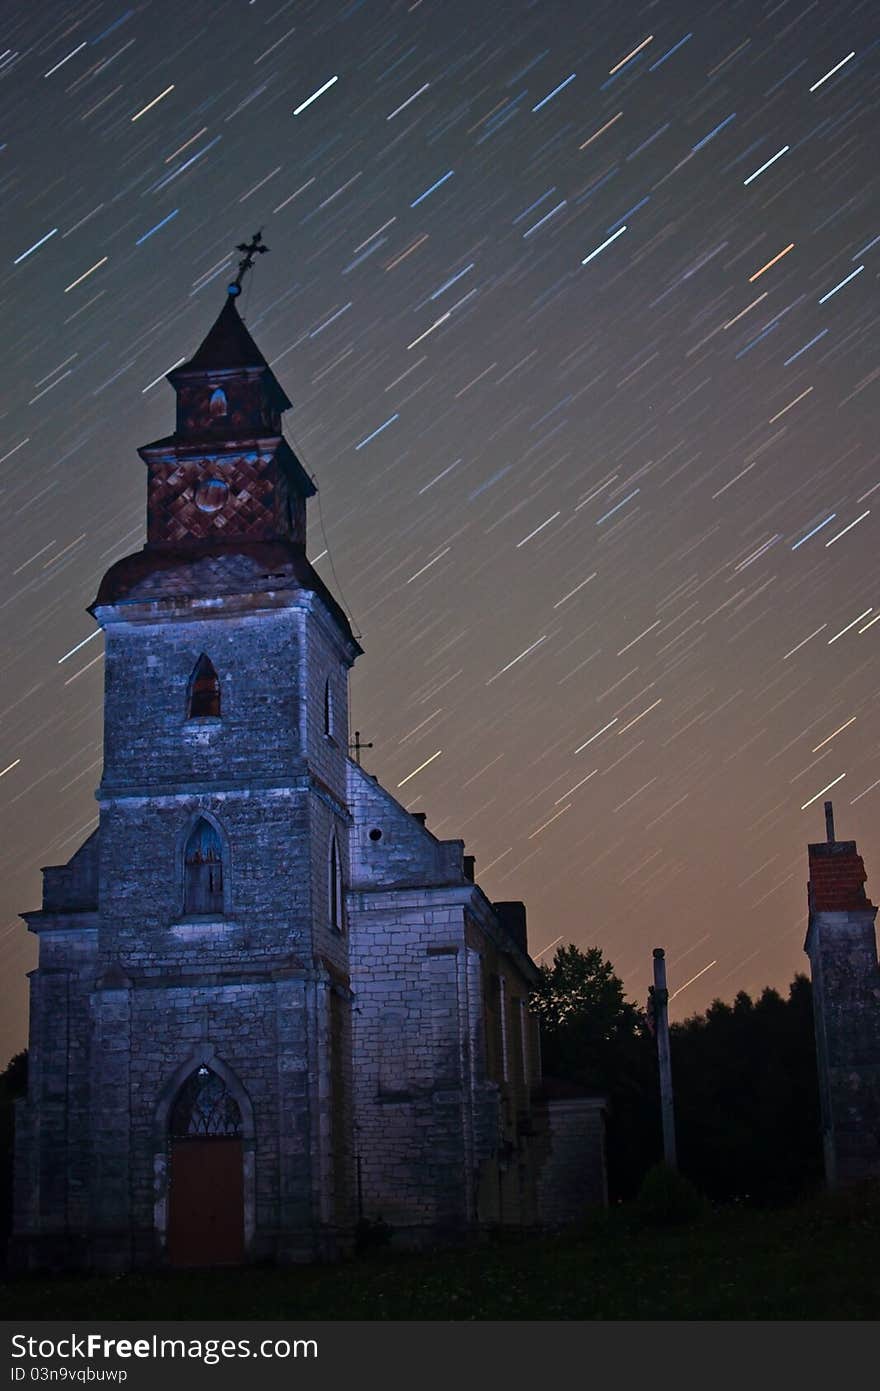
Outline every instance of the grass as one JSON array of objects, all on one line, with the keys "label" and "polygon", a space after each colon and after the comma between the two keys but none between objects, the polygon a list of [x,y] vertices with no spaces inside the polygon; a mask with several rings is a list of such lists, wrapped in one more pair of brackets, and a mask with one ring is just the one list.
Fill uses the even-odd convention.
[{"label": "grass", "polygon": [[727,1319],[766,1320],[877,1319],[880,1315],[880,1283],[876,1278],[877,1249],[880,1242],[880,1187],[875,1185],[780,1210],[720,1209],[686,1225],[661,1226],[644,1223],[632,1205],[597,1214],[583,1228],[553,1237],[505,1237],[489,1244],[425,1255],[370,1254],[343,1265],[137,1274],[115,1277],[25,1277],[0,1283],[0,1303],[6,1319],[70,1319],[99,1314],[102,1319],[518,1320]]}]

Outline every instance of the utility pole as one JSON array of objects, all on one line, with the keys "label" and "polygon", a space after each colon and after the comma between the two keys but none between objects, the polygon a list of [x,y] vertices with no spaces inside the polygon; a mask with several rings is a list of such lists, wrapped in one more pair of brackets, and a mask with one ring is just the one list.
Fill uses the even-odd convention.
[{"label": "utility pole", "polygon": [[653,953],[653,968],[654,984],[652,994],[653,1013],[657,1046],[664,1156],[665,1164],[674,1171],[677,1167],[673,1089],[671,1069],[665,953],[663,948],[654,948]]}]

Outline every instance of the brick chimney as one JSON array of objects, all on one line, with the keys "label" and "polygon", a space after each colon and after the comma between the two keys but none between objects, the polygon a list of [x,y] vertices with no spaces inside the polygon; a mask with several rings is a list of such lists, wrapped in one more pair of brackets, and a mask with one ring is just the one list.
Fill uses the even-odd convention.
[{"label": "brick chimney", "polygon": [[808,845],[809,871],[808,900],[811,912],[835,911],[842,912],[875,907],[866,897],[865,885],[867,877],[862,858],[858,853],[855,841],[832,841]]},{"label": "brick chimney", "polygon": [[503,929],[523,953],[527,952],[527,929],[525,905],[519,901],[493,902],[492,906]]}]

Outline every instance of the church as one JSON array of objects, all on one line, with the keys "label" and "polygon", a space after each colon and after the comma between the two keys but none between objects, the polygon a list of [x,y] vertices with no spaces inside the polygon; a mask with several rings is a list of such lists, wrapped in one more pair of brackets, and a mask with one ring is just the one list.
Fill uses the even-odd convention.
[{"label": "church", "polygon": [[353,1251],[358,1233],[381,1231],[403,1247],[471,1238],[497,1226],[548,1227],[578,1218],[587,1204],[606,1201],[602,1099],[542,1094],[539,1037],[527,1001],[538,971],[528,954],[524,905],[488,901],[461,840],[437,840],[420,814],[407,810],[349,755],[348,673],[361,651],[347,617],[306,557],[306,505],[316,486],[282,434],[281,416],[292,405],[238,312],[236,299],[259,242],[255,238],[213,326],[192,357],[167,375],[176,396],[175,432],[138,450],[147,470],[147,539],[143,549],[111,565],[89,610],[105,635],[104,753],[97,828],[66,865],[44,868],[42,908],[22,915],[39,942],[39,967],[31,973],[29,1090],[17,1111],[13,1260],[17,1266],[114,1270],[336,1259]]}]

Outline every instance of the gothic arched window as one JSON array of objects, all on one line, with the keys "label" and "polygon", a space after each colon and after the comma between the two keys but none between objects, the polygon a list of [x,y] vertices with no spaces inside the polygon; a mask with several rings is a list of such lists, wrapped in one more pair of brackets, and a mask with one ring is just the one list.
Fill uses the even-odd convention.
[{"label": "gothic arched window", "polygon": [[199,658],[190,679],[188,702],[188,719],[211,717],[220,718],[220,683],[215,669],[209,658],[203,653]]},{"label": "gothic arched window", "polygon": [[342,868],[337,839],[334,833],[331,840],[329,863],[329,919],[331,927],[341,931],[343,927],[343,897]]},{"label": "gothic arched window", "polygon": [[224,908],[222,848],[219,834],[210,822],[202,816],[197,822],[187,842],[185,853],[185,881],[184,912],[197,914],[212,913],[222,913]]},{"label": "gothic arched window", "polygon": [[170,1133],[173,1139],[220,1137],[235,1137],[241,1134],[241,1114],[239,1106],[220,1077],[203,1064],[184,1083],[172,1108],[170,1119]]},{"label": "gothic arched window", "polygon": [[212,419],[225,417],[228,412],[228,402],[225,392],[220,388],[215,388],[212,393],[209,403],[209,413]]}]

